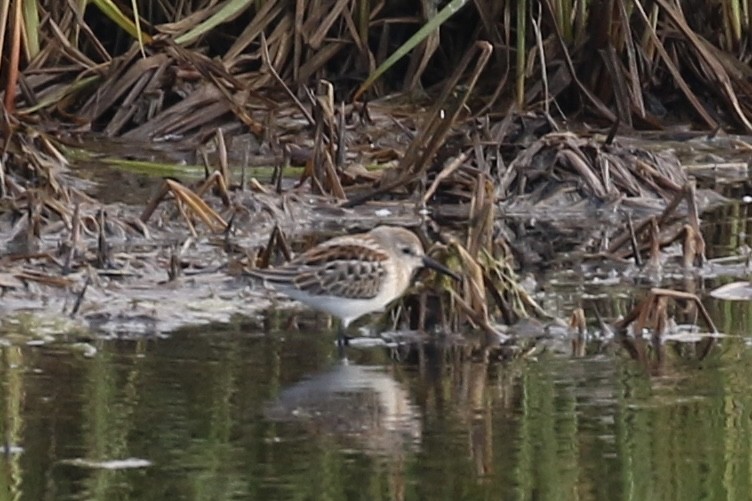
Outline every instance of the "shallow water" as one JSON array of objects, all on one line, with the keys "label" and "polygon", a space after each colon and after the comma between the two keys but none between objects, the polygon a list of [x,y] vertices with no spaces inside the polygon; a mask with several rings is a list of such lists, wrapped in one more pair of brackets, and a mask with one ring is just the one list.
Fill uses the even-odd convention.
[{"label": "shallow water", "polygon": [[[573,358],[545,354],[536,359],[486,364],[458,348],[430,346],[420,352],[402,353],[402,362],[386,349],[349,350],[349,365],[340,363],[333,345],[334,334],[320,318],[303,317],[299,334],[273,329],[267,334],[250,322],[178,331],[169,337],[132,340],[88,340],[98,351],[91,357],[62,345],[4,347],[2,362],[2,422],[7,454],[2,460],[4,489],[15,499],[554,499],[744,499],[751,489],[752,424],[752,356],[743,338],[727,338],[702,362],[673,355],[659,368],[644,367],[619,353]],[[732,310],[711,303],[712,316],[750,317],[748,306]]]},{"label": "shallow water", "polygon": [[[431,344],[409,350],[374,347],[350,348],[344,365],[334,346],[335,333],[324,317],[286,312],[244,318],[227,311],[229,321],[157,335],[159,329],[128,331],[127,324],[98,337],[81,328],[52,324],[24,326],[24,316],[8,321],[0,349],[0,422],[5,454],[0,456],[0,481],[9,499],[209,499],[390,499],[631,500],[748,499],[752,488],[752,337],[752,309],[749,302],[726,302],[710,298],[707,292],[717,285],[746,277],[747,269],[738,262],[729,266],[709,265],[700,273],[684,273],[667,265],[658,283],[698,292],[723,337],[702,361],[689,343],[665,345],[661,360],[632,361],[623,349],[594,342],[583,358],[550,351],[522,361],[490,362],[467,347]],[[608,321],[627,311],[656,280],[643,282],[629,270],[585,269],[567,263],[536,277],[548,291],[540,299],[546,311],[565,317],[579,305],[591,316],[595,305]],[[749,239],[749,205],[731,204],[703,216],[710,258],[734,255]],[[748,182],[727,191],[737,201],[749,192]],[[225,290],[216,285],[210,298],[213,302]],[[219,312],[218,303],[209,303],[207,311]],[[175,295],[189,309],[196,304]],[[163,318],[183,314],[173,308]],[[46,299],[46,309],[61,310]]]}]

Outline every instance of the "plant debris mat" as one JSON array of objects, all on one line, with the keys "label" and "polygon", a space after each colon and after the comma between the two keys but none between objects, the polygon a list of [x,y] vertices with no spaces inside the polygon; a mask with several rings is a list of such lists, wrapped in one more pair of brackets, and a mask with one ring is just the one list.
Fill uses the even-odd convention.
[{"label": "plant debris mat", "polygon": [[[228,142],[221,131],[212,140],[214,154],[210,156],[202,148],[206,169],[203,181],[191,184],[153,177],[151,194],[139,204],[103,203],[88,194],[99,190],[70,167],[56,139],[22,124],[8,140],[3,165],[0,217],[0,312],[7,322],[17,322],[17,312],[28,311],[42,317],[72,319],[77,326],[115,333],[165,332],[185,324],[227,320],[237,314],[251,314],[269,305],[269,294],[234,277],[235,261],[253,262],[275,229],[306,246],[303,237],[336,234],[386,224],[421,225],[429,214],[439,225],[461,235],[484,214],[494,223],[489,227],[522,255],[527,241],[557,241],[538,262],[591,240],[595,221],[617,236],[625,231],[627,217],[640,220],[662,214],[677,200],[670,217],[682,223],[690,214],[684,194],[689,180],[673,152],[657,154],[637,147],[549,130],[546,119],[536,115],[512,116],[495,125],[468,120],[441,132],[444,140],[435,145],[435,157],[423,156],[424,131],[431,128],[431,120],[374,105],[367,121],[365,108],[344,121],[344,115],[329,114],[327,131],[303,126],[290,133],[302,154],[300,171],[285,177],[283,167],[271,169],[273,179],[262,182],[229,165]],[[701,209],[723,200],[713,192],[698,191],[694,197]],[[533,221],[546,225],[544,234],[537,234],[514,221]],[[268,144],[257,140],[245,154],[262,155]],[[474,245],[475,259],[484,248]],[[365,169],[364,158],[375,168]]]}]

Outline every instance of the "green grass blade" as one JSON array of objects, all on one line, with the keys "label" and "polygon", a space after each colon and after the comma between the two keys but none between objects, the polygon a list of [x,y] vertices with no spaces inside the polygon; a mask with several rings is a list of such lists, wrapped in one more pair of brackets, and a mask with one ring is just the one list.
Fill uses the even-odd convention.
[{"label": "green grass blade", "polygon": [[427,38],[429,34],[439,29],[442,24],[461,9],[469,0],[453,0],[442,9],[437,15],[432,18],[401,46],[385,61],[378,67],[358,89],[353,99],[356,100],[380,77],[399,60],[407,54],[421,42]]},{"label": "green grass blade", "polygon": [[40,51],[39,34],[39,18],[37,0],[24,0],[23,5],[23,18],[25,26],[26,43],[25,44],[26,53],[28,60],[32,60]]},{"label": "green grass blade", "polygon": [[[4,48],[5,35],[8,28],[8,21],[10,9],[10,2],[6,1],[0,3],[0,49]],[[0,74],[2,74],[3,61],[1,56],[0,59]]]},{"label": "green grass blade", "polygon": [[140,16],[138,8],[137,0],[131,0],[133,14],[134,16],[135,27],[140,51],[141,51],[142,57],[146,57],[144,50],[144,46],[143,33],[141,29],[140,20]]},{"label": "green grass blade", "polygon": [[526,33],[527,19],[526,15],[527,11],[527,4],[526,0],[518,0],[517,6],[516,55],[516,92],[517,104],[520,110],[524,108],[526,53]]},{"label": "green grass blade", "polygon": [[250,6],[254,4],[254,0],[228,0],[216,13],[184,34],[176,38],[175,42],[182,45],[192,42],[205,33],[211,30],[217,26],[232,19],[238,14]]},{"label": "green grass blade", "polygon": [[91,3],[95,5],[100,11],[135,39],[141,42],[149,43],[153,40],[148,34],[142,33],[133,21],[123,13],[115,3],[111,0],[91,0]]},{"label": "green grass blade", "polygon": [[99,75],[94,75],[80,79],[67,86],[61,88],[53,92],[51,92],[46,96],[38,101],[36,105],[20,110],[18,112],[26,115],[31,114],[54,105],[62,100],[71,94],[76,92],[101,79]]}]

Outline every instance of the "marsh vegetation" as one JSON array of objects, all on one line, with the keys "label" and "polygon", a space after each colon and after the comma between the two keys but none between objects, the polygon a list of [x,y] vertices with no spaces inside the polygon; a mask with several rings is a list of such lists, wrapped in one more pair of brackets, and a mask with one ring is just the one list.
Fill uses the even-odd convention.
[{"label": "marsh vegetation", "polygon": [[[170,460],[148,446],[169,439],[180,473],[200,464],[208,497],[275,493],[273,469],[298,464],[290,443],[316,436],[300,456],[321,468],[284,475],[285,492],[305,495],[307,474],[325,478],[332,495],[351,497],[357,472],[370,471],[371,492],[391,497],[472,495],[513,485],[524,499],[568,485],[570,493],[605,493],[597,477],[636,498],[698,476],[692,467],[672,468],[680,454],[710,458],[706,471],[744,470],[734,457],[747,441],[722,393],[744,406],[751,396],[743,391],[749,318],[748,173],[752,109],[749,1],[526,0],[509,1],[273,0],[90,1],[10,0],[0,4],[0,333],[3,339],[4,415],[8,476],[29,499],[45,497],[30,482],[58,464],[53,487],[71,497],[154,494],[159,484],[124,471],[132,466],[163,474]],[[408,226],[421,236],[430,254],[464,277],[460,284],[426,275],[387,314],[360,324],[350,368],[337,366],[331,355],[334,328],[248,283],[242,270],[274,265],[332,235],[369,229],[383,223]],[[64,452],[29,435],[56,428],[41,402],[50,401],[62,423],[87,437],[78,441],[60,431]],[[685,492],[743,492],[750,480],[719,474]],[[700,430],[722,442],[679,447],[682,437]],[[445,438],[452,453],[415,472]],[[459,437],[467,435],[469,462],[455,469]],[[195,494],[179,472],[165,490]],[[444,468],[464,473],[429,487]],[[257,487],[242,476],[244,464],[263,480]],[[664,438],[674,446],[659,447],[646,437]],[[614,429],[604,431],[599,419],[614,419]],[[77,381],[60,383],[67,366]],[[65,409],[67,393],[81,408]],[[146,463],[108,463],[135,457]],[[599,454],[618,458],[599,465]],[[370,410],[358,417],[342,409]],[[500,430],[515,430],[508,443]],[[684,419],[689,406],[697,421]]]}]

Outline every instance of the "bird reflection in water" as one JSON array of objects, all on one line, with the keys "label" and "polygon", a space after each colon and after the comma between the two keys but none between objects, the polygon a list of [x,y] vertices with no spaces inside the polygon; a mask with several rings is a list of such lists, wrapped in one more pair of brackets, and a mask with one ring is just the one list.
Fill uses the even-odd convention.
[{"label": "bird reflection in water", "polygon": [[312,432],[329,435],[351,447],[356,448],[370,454],[389,457],[400,456],[407,451],[417,451],[421,438],[421,418],[419,409],[413,404],[406,389],[382,368],[344,363],[340,363],[327,372],[315,375],[283,390],[275,401],[268,405],[264,414],[272,421],[300,423]]}]

